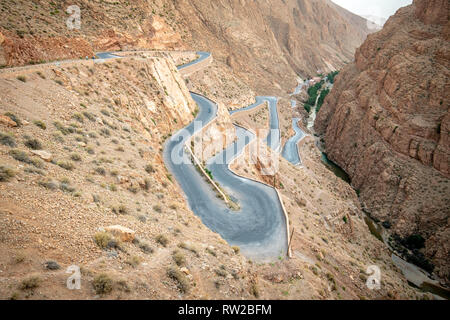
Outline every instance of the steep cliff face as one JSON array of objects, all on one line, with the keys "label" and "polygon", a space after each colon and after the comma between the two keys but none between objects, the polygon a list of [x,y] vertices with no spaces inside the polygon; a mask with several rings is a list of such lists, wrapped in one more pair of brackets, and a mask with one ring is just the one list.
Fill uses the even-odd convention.
[{"label": "steep cliff face", "polygon": [[327,98],[316,119],[315,130],[323,136],[326,150],[332,160],[344,168],[351,177],[353,186],[360,191],[360,200],[373,217],[392,225],[392,232],[404,237],[419,235],[426,239],[424,250],[413,252],[416,256],[422,253],[436,265],[435,271],[448,281],[450,273],[449,265],[450,239],[449,219],[450,131],[449,94],[450,59],[449,30],[449,2],[445,0],[426,1],[416,0],[411,6],[400,9],[387,23],[381,32],[368,36],[366,41],[356,52],[355,63],[348,65],[338,77],[331,93]]},{"label": "steep cliff face", "polygon": [[[185,48],[181,36],[179,27],[170,20],[170,14],[161,3],[161,8],[155,3],[142,0],[132,1],[90,1],[86,0],[66,1],[36,1],[19,0],[12,2],[2,2],[0,9],[0,66],[15,66],[37,62],[92,56],[95,51],[105,51],[139,49],[158,49],[177,50]],[[72,17],[65,11],[72,5],[77,5],[80,9],[80,29],[69,29],[66,22]]]},{"label": "steep cliff face", "polygon": [[216,59],[226,62],[235,72],[255,89],[274,94],[294,86],[296,74],[304,76],[315,76],[319,70],[325,71],[338,69],[353,59],[354,50],[363,42],[369,32],[366,20],[351,13],[326,0],[288,0],[258,1],[238,0],[226,1],[176,0],[173,8],[178,11],[191,36],[185,40],[194,47],[199,47],[212,51]]},{"label": "steep cliff face", "polygon": [[[109,50],[149,49],[176,50],[189,48],[210,51],[218,61],[228,66],[244,81],[265,94],[288,92],[296,85],[296,75],[313,76],[320,70],[325,71],[339,69],[353,58],[354,50],[363,42],[369,32],[366,20],[343,9],[328,0],[285,0],[263,1],[235,0],[229,1],[179,0],[131,1],[124,0],[95,2],[86,0],[51,2],[18,0],[13,2],[3,3],[0,12],[0,66],[22,65],[34,62],[90,56],[96,51]],[[78,5],[81,10],[81,30],[69,30],[65,24],[70,15],[65,12],[70,5]]]}]

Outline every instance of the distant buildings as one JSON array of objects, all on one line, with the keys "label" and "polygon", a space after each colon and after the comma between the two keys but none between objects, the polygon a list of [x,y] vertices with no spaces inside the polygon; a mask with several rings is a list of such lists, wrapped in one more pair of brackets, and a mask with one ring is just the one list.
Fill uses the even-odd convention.
[{"label": "distant buildings", "polygon": [[305,82],[307,86],[311,86],[321,81],[323,79],[319,77],[313,77],[312,79],[308,80],[305,81]]}]

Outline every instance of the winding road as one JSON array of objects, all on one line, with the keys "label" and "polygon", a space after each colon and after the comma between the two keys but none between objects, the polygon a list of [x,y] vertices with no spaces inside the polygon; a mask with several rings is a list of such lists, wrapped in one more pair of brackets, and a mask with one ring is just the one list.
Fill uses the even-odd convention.
[{"label": "winding road", "polygon": [[108,59],[121,58],[121,57],[109,52],[99,52],[101,53],[97,53],[94,55],[98,58],[96,59]]},{"label": "winding road", "polygon": [[[237,139],[225,149],[207,161],[206,166],[211,172],[214,178],[231,199],[239,205],[239,211],[232,211],[222,199],[218,198],[216,192],[206,181],[191,161],[190,155],[186,149],[186,142],[195,134],[216,118],[218,110],[217,104],[201,95],[191,92],[191,96],[198,106],[199,112],[195,120],[187,126],[176,133],[165,143],[163,154],[164,161],[168,169],[173,175],[185,194],[188,204],[193,211],[209,229],[220,234],[229,244],[239,246],[242,253],[247,257],[256,261],[273,261],[285,256],[288,251],[287,219],[279,196],[275,189],[265,184],[236,175],[230,168],[229,164],[242,153],[245,148],[255,137],[253,133],[239,126],[235,126]],[[277,106],[278,98],[269,96],[257,96],[255,104],[230,112],[231,115],[257,107],[267,101],[270,115],[270,130],[266,138],[267,145],[276,152],[280,152],[281,146],[281,139]],[[195,65],[210,57],[210,52],[197,52],[200,58],[177,67],[180,70]],[[121,58],[111,53],[105,52],[96,54],[97,58],[102,59]],[[194,122],[200,122],[202,126],[194,126]]]},{"label": "winding road", "polygon": [[[221,152],[207,161],[206,166],[216,181],[231,199],[239,205],[239,212],[232,211],[203,178],[196,168],[191,162],[185,146],[190,137],[199,131],[216,117],[218,108],[214,102],[196,93],[191,93],[193,99],[197,104],[200,111],[195,121],[201,121],[202,126],[194,128],[193,122],[170,138],[164,149],[164,160],[168,168],[175,177],[185,194],[190,207],[208,228],[218,233],[231,245],[236,245],[240,247],[243,254],[251,259],[261,261],[270,261],[286,255],[288,249],[287,238],[287,223],[282,204],[276,190],[268,185],[238,176],[230,169],[229,164],[242,153],[244,149],[255,137],[253,133],[241,127],[235,125],[237,140]],[[230,115],[254,109],[267,101],[270,116],[269,125],[270,130],[265,141],[272,150],[279,153],[281,148],[281,138],[277,106],[278,98],[270,96],[258,96],[255,103],[238,110],[230,111]],[[296,133],[286,144],[283,150],[283,157],[295,165],[301,165],[297,144],[306,135],[297,125],[298,119],[293,119],[293,127]],[[180,70],[198,63],[208,58],[210,54],[206,52],[198,52],[198,59],[178,67]],[[300,82],[293,94],[298,94],[305,84]],[[183,159],[177,162],[173,159]]]},{"label": "winding road", "polygon": [[[242,152],[245,146],[255,138],[251,132],[237,126],[237,140],[220,153],[207,161],[207,166],[216,180],[233,199],[239,204],[240,208],[238,212],[231,210],[222,199],[217,198],[216,193],[200,174],[191,162],[188,154],[185,149],[185,144],[191,136],[200,130],[217,116],[217,105],[209,99],[191,92],[192,97],[199,107],[199,113],[195,121],[201,121],[203,126],[195,131],[193,122],[170,138],[164,147],[164,160],[167,166],[178,182],[185,194],[190,207],[195,214],[200,217],[203,223],[213,231],[218,233],[231,245],[239,246],[243,254],[250,259],[260,261],[272,261],[287,254],[287,234],[285,217],[283,211],[282,206],[274,189],[261,183],[240,177],[233,173],[229,168],[229,163]],[[180,159],[184,161],[176,161]]]},{"label": "winding road", "polygon": [[295,132],[295,135],[293,136],[286,142],[282,152],[282,156],[287,160],[294,165],[300,165],[302,164],[298,148],[298,144],[306,135],[298,126],[298,121],[300,121],[300,118],[293,118],[292,121],[292,126]]},{"label": "winding road", "polygon": [[199,58],[190,62],[177,67],[179,71],[190,66],[197,64],[210,57],[212,55],[208,52],[197,52],[197,55],[199,55]]},{"label": "winding road", "polygon": [[[212,101],[201,95],[191,92],[192,97],[199,107],[199,112],[195,120],[187,126],[176,133],[165,143],[163,154],[164,162],[184,192],[189,205],[192,210],[209,229],[220,234],[229,244],[239,246],[242,253],[250,259],[263,262],[276,260],[287,255],[288,248],[286,218],[283,208],[276,190],[268,185],[238,176],[230,170],[229,165],[255,137],[251,132],[235,125],[237,140],[220,153],[207,161],[207,167],[211,172],[214,178],[226,192],[231,199],[239,205],[239,211],[232,211],[222,199],[217,198],[216,192],[205,180],[191,161],[190,156],[186,149],[186,142],[195,134],[216,118],[218,109],[217,105]],[[270,114],[270,131],[266,139],[267,144],[274,150],[280,152],[281,142],[276,97],[256,97],[256,103],[231,113],[249,110],[267,101],[269,106]],[[177,67],[180,70],[199,63],[211,56],[209,52],[197,52],[200,58]],[[122,58],[109,52],[96,53],[97,60]],[[194,125],[194,121],[201,122],[202,126]]]},{"label": "winding road", "polygon": [[278,112],[277,108],[278,98],[271,96],[257,96],[255,103],[246,107],[236,110],[230,111],[230,115],[233,115],[243,111],[248,111],[253,109],[266,102],[268,103],[269,113],[269,131],[268,135],[265,140],[268,146],[273,150],[280,153],[281,145],[281,138],[279,124]]},{"label": "winding road", "polygon": [[[247,257],[256,261],[273,261],[286,256],[288,247],[286,221],[284,211],[276,190],[268,185],[238,176],[229,168],[229,164],[242,153],[245,147],[255,138],[254,134],[236,125],[236,132],[237,140],[221,152],[207,161],[206,166],[211,172],[213,176],[230,198],[239,205],[239,211],[231,210],[206,181],[191,162],[185,145],[192,135],[200,131],[205,126],[216,118],[218,109],[216,104],[205,97],[195,93],[190,94],[199,107],[199,113],[194,121],[200,121],[202,126],[194,126],[194,122],[172,136],[166,143],[164,150],[164,161],[184,192],[189,205],[192,210],[209,229],[220,234],[229,244],[239,246],[242,253]],[[267,144],[278,152],[280,148],[280,136],[276,97],[257,97],[255,104],[230,113],[232,114],[242,111],[251,109],[267,101],[269,106],[270,114],[270,131],[266,139]],[[178,68],[182,69],[200,62],[208,57],[208,53],[199,52],[200,58]]]},{"label": "winding road", "polygon": [[[306,137],[306,133],[297,125],[300,120],[300,118],[292,118],[292,126],[295,132],[294,136],[291,137],[285,144],[283,148],[282,155],[285,159],[291,163],[296,166],[301,166],[302,162],[299,153],[298,144],[302,139]],[[304,86],[308,85],[308,82],[302,82],[298,81],[298,85],[294,91],[291,95],[296,95],[300,93]],[[291,105],[293,108],[296,107],[296,101],[291,99]]]},{"label": "winding road", "polygon": [[[241,177],[230,170],[229,165],[255,137],[253,133],[241,127],[235,125],[237,140],[221,152],[207,161],[207,168],[211,171],[213,176],[230,197],[234,201],[240,206],[239,211],[232,211],[222,199],[218,198],[215,190],[206,181],[191,161],[190,156],[186,148],[186,142],[196,133],[217,117],[218,107],[214,102],[198,94],[190,92],[192,97],[199,107],[199,112],[195,120],[201,122],[202,126],[194,125],[194,121],[173,135],[165,143],[163,153],[164,162],[177,181],[184,192],[189,205],[192,210],[202,221],[207,227],[221,235],[229,244],[239,246],[243,254],[251,260],[263,262],[274,261],[286,256],[288,252],[288,219],[277,190],[263,183]],[[270,113],[270,131],[266,139],[267,145],[277,152],[281,150],[281,139],[277,107],[278,98],[274,97],[256,97],[256,103],[232,113],[251,109],[267,101]],[[100,63],[104,60],[124,58],[112,52],[100,52],[95,54],[94,63]],[[198,52],[199,58],[177,68],[181,70],[201,62],[210,57],[211,53],[203,52]],[[68,60],[51,63],[58,65],[72,61]]]}]

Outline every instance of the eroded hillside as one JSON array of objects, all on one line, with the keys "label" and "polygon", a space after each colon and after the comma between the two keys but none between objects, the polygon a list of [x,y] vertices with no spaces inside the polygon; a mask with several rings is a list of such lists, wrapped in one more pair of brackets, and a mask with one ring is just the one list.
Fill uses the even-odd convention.
[{"label": "eroded hillside", "polygon": [[[0,245],[1,297],[16,299],[89,298],[148,299],[185,298],[285,298],[300,299],[347,298],[417,298],[421,296],[408,287],[400,273],[394,268],[384,247],[368,234],[354,205],[345,204],[352,198],[352,190],[334,178],[325,192],[319,190],[319,177],[334,176],[319,164],[317,178],[282,161],[283,198],[296,231],[293,244],[293,258],[267,264],[253,263],[204,226],[183,201],[183,193],[165,168],[161,158],[164,140],[172,133],[192,120],[196,111],[173,60],[164,53],[156,53],[154,58],[133,57],[101,63],[85,62],[69,63],[58,66],[35,66],[3,73],[0,82],[2,90],[1,105],[2,118],[1,127],[1,240]],[[365,268],[372,263],[380,264],[385,270],[382,291],[367,290]],[[66,268],[72,265],[81,266],[82,290],[69,291],[66,287]],[[337,214],[335,222],[323,220],[322,214],[330,210],[329,204]],[[215,122],[219,129],[229,126],[230,120],[220,116]],[[268,119],[261,114],[253,120],[265,127]],[[337,255],[335,245],[342,245],[344,250]],[[115,232],[115,224],[127,228]],[[348,217],[348,224],[341,222],[342,215]],[[225,106],[226,99],[217,102]],[[361,236],[365,243],[361,250]]]},{"label": "eroded hillside", "polygon": [[[295,85],[297,73],[304,77],[313,76],[318,73],[338,69],[353,59],[354,50],[362,43],[369,32],[366,20],[339,7],[327,0],[271,1],[267,2],[238,0],[228,1],[188,1],[184,0],[170,1],[164,0],[150,1],[91,1],[81,0],[68,2],[34,1],[17,0],[13,2],[2,2],[0,9],[0,65],[9,66],[72,58],[91,57],[95,51],[140,49],[176,50],[188,48],[212,52],[217,60],[229,68],[245,83],[253,89],[269,94],[288,92]],[[70,16],[66,11],[69,5],[79,5],[81,12],[81,29],[67,29],[66,22]]]},{"label": "eroded hillside", "polygon": [[296,83],[296,75],[300,74],[304,77],[316,75],[319,70],[325,71],[339,69],[347,62],[352,60],[354,50],[362,43],[369,32],[364,19],[356,16],[328,1],[317,0],[285,1],[249,1],[243,0],[204,2],[199,0],[193,1],[181,0],[175,2],[173,7],[179,14],[191,37],[186,40],[193,47],[201,47],[214,53],[216,59],[226,63],[235,73],[255,90],[259,90],[267,94],[272,94],[289,91]]},{"label": "eroded hillside", "polygon": [[430,271],[434,271],[448,282],[449,276],[449,249],[450,241],[449,216],[449,168],[450,160],[449,127],[449,26],[449,2],[445,0],[439,1],[426,1],[416,0],[411,6],[400,9],[395,16],[391,17],[381,32],[369,36],[365,43],[357,50],[355,63],[349,65],[341,72],[331,93],[327,98],[317,117],[315,128],[323,137],[325,148],[331,159],[343,167],[352,179],[352,184],[360,193],[360,199],[366,211],[389,228],[392,234],[398,234],[395,240],[407,245],[409,250],[404,251],[410,260]]},{"label": "eroded hillside", "polygon": [[[233,121],[253,130],[267,129],[270,117],[265,104],[251,112],[232,117],[226,112],[253,103],[255,94],[289,93],[296,82],[296,73],[306,76],[341,67],[352,58],[353,51],[366,36],[365,21],[326,1],[312,0],[259,2],[249,1],[76,1],[85,14],[82,31],[66,31],[65,24],[67,2],[18,1],[1,4],[0,64],[18,65],[64,58],[79,58],[100,50],[179,49],[190,47],[213,52],[214,61],[184,78],[175,67],[198,57],[194,52],[122,52],[124,59],[77,61],[1,70],[0,78],[0,297],[6,299],[257,299],[419,299],[432,297],[410,287],[401,273],[393,264],[388,249],[368,232],[355,191],[322,165],[312,137],[305,138],[300,149],[304,167],[297,167],[280,158],[280,171],[273,177],[260,174],[266,161],[244,156],[231,167],[238,174],[277,186],[286,209],[293,235],[291,259],[281,256],[270,264],[250,261],[204,225],[189,208],[183,192],[165,167],[162,156],[165,141],[175,132],[191,122],[198,111],[187,90],[202,94],[218,103],[218,116],[204,131],[203,140],[207,149],[220,136],[234,139]],[[288,99],[280,99],[278,106],[282,142],[292,135],[292,117],[297,116]],[[67,269],[71,265],[81,266],[82,290],[67,290]],[[366,284],[369,265],[378,265],[382,271],[381,290],[369,290]],[[217,145],[201,155],[206,159],[226,146]]]},{"label": "eroded hillside", "polygon": [[[165,4],[142,0],[136,1],[93,1],[89,0],[63,1],[19,0],[17,1],[3,1],[0,6],[0,66],[11,66],[65,59],[92,57],[94,52],[135,49],[184,49],[183,39],[185,35],[178,25],[171,20],[173,13],[169,11]],[[77,5],[80,9],[80,29],[71,29],[66,26],[71,15],[66,12],[69,6]]]}]

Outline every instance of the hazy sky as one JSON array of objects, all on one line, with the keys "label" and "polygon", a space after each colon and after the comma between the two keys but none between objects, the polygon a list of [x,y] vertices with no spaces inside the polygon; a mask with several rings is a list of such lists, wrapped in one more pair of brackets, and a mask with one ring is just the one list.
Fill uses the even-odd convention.
[{"label": "hazy sky", "polygon": [[412,3],[412,0],[331,0],[334,2],[344,8],[350,11],[359,15],[369,15],[376,16],[388,19],[392,15],[401,7],[403,7]]}]

